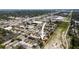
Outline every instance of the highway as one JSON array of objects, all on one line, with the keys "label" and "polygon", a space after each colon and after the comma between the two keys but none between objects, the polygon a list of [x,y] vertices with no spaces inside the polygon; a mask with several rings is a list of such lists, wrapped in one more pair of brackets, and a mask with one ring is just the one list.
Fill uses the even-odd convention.
[{"label": "highway", "polygon": [[[72,11],[71,11],[65,21],[61,22],[61,24],[59,24],[59,26],[50,37],[47,44],[45,45],[44,49],[68,49],[69,47],[70,41],[69,43],[69,38],[67,38],[67,34],[70,27],[70,23],[72,15]],[[65,25],[65,26],[64,27],[64,25]]]}]

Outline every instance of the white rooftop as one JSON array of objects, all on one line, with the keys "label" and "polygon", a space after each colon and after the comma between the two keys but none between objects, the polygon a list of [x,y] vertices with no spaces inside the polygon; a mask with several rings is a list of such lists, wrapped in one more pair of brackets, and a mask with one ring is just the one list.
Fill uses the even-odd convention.
[{"label": "white rooftop", "polygon": [[58,20],[64,19],[64,17],[60,16],[59,16],[55,19],[60,19]]},{"label": "white rooftop", "polygon": [[41,24],[43,22],[39,21],[33,21],[33,23],[36,23]]},{"label": "white rooftop", "polygon": [[3,29],[7,30],[11,30],[13,28],[11,27],[7,27]]}]

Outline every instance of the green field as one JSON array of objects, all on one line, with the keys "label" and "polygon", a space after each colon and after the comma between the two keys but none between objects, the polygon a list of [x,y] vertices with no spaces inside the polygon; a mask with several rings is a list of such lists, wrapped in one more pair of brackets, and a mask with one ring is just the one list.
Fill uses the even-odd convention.
[{"label": "green field", "polygon": [[58,29],[62,29],[62,31],[68,30],[67,29],[69,25],[69,23],[67,22],[59,22],[57,30]]}]

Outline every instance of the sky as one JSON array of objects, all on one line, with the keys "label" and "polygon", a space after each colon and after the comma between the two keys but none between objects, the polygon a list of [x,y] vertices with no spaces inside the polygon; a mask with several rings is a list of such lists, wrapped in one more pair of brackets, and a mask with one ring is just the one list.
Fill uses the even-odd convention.
[{"label": "sky", "polygon": [[63,9],[68,9],[73,8],[71,9],[75,8],[74,9],[76,8],[76,10],[79,6],[79,0],[0,0],[0,9],[57,9],[55,8],[60,9],[60,8]]}]

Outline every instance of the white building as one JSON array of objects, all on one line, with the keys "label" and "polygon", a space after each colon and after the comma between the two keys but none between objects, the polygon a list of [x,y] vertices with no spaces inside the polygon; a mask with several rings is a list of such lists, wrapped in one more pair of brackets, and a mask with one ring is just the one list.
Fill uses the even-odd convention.
[{"label": "white building", "polygon": [[13,28],[11,27],[7,27],[3,29],[7,30],[11,30]]}]

